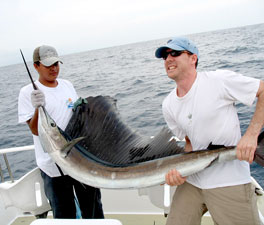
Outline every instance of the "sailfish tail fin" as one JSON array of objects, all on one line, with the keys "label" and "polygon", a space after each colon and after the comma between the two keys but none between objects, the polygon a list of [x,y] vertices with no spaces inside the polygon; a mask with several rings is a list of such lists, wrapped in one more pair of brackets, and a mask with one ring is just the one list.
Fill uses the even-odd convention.
[{"label": "sailfish tail fin", "polygon": [[258,144],[255,154],[254,161],[263,167],[264,167],[264,131],[262,131],[259,136],[258,139]]}]

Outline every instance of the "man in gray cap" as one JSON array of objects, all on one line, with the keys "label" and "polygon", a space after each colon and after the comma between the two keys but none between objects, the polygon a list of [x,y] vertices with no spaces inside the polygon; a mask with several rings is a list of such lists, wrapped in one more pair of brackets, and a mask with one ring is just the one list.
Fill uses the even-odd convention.
[{"label": "man in gray cap", "polygon": [[73,104],[78,98],[77,94],[72,84],[66,80],[58,78],[60,67],[59,63],[63,63],[54,47],[44,45],[34,49],[33,58],[34,66],[39,75],[39,79],[35,83],[39,89],[34,90],[31,84],[24,86],[20,91],[18,105],[18,114],[20,124],[26,121],[33,135],[35,150],[36,162],[41,171],[41,175],[43,179],[44,183],[45,194],[49,200],[53,213],[53,218],[76,218],[76,212],[74,192],[75,191],[80,207],[82,218],[104,218],[101,200],[100,190],[81,183],[67,175],[65,175],[50,157],[48,153],[44,152],[38,136],[38,107],[43,105],[59,127],[64,131],[71,117],[72,113]]},{"label": "man in gray cap", "polygon": [[[237,159],[229,162],[214,164],[200,172],[184,178],[174,169],[166,173],[166,183],[172,186],[177,185],[167,222],[167,225],[200,225],[202,214],[208,210],[216,224],[261,224],[258,213],[255,193],[251,183],[249,163],[252,163],[257,144],[257,140],[264,123],[264,85],[263,81],[245,76],[231,71],[221,70],[206,72],[196,72],[199,58],[199,51],[195,44],[186,38],[182,37],[177,37],[168,41],[166,45],[157,49],[155,53],[157,58],[163,58],[165,67],[168,77],[175,81],[176,86],[164,100],[162,106],[163,114],[168,126],[177,137],[186,140],[185,151],[192,151],[198,149],[206,149],[210,143],[214,145],[237,146]],[[242,138],[238,116],[234,104],[238,101],[247,105],[252,105],[256,97],[258,98],[255,112],[246,132]]]}]

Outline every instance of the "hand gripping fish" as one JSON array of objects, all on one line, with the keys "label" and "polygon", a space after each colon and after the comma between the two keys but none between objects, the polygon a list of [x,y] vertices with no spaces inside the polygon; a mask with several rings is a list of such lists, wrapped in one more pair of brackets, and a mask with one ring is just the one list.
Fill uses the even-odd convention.
[{"label": "hand gripping fish", "polygon": [[[40,140],[43,148],[60,167],[72,177],[88,185],[100,188],[118,189],[143,188],[165,183],[165,174],[171,169],[175,169],[179,171],[182,176],[187,176],[198,172],[214,164],[237,159],[236,154],[236,147],[223,147],[212,150],[202,150],[185,153],[183,148],[172,138],[172,134],[168,129],[164,128],[157,136],[152,139],[142,137],[136,133],[131,131],[120,119],[116,109],[115,100],[109,97],[98,96],[85,98],[88,103],[82,102],[76,109],[65,131],[61,130],[47,113],[44,107],[39,107],[38,131]],[[255,161],[262,166],[264,166],[264,133],[260,133],[258,145],[255,155]]]}]

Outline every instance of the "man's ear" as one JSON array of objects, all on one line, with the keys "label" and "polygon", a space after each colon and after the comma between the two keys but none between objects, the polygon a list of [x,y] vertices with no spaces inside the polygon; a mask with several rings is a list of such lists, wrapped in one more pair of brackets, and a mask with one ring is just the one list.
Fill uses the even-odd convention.
[{"label": "man's ear", "polygon": [[39,66],[35,63],[33,64],[35,69],[37,70]]},{"label": "man's ear", "polygon": [[197,55],[195,54],[193,54],[191,55],[193,64],[195,65],[198,59]]}]

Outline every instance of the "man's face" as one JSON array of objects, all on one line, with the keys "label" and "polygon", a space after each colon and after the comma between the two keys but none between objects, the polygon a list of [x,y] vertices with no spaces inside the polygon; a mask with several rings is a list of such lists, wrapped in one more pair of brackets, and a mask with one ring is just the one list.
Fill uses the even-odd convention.
[{"label": "man's face", "polygon": [[45,85],[47,83],[51,83],[55,82],[58,76],[60,68],[59,66],[59,62],[57,62],[52,65],[48,67],[40,63],[39,66],[35,65],[35,67],[39,74],[39,81]]},{"label": "man's face", "polygon": [[191,68],[192,62],[192,57],[193,55],[186,51],[176,51],[171,49],[167,49],[166,52],[165,57],[163,57],[164,61],[164,65],[169,78],[176,80],[180,78],[182,76]]}]

